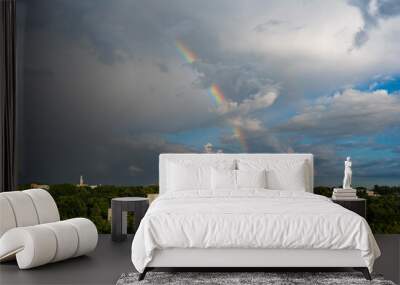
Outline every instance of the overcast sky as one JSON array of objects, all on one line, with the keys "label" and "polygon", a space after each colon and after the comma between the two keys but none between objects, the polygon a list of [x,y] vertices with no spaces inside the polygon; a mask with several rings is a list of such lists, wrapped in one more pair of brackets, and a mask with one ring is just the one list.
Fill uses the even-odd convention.
[{"label": "overcast sky", "polygon": [[315,155],[316,185],[341,185],[344,159],[348,155],[353,158],[354,185],[400,184],[400,0],[318,0],[256,1],[212,0],[206,1],[184,0],[109,1],[105,0],[27,0],[18,2],[18,42],[20,111],[20,182],[63,183],[77,183],[81,174],[89,184],[113,184],[132,185],[156,183],[158,179],[158,154],[165,152],[202,152],[205,143],[211,143],[214,149],[229,152],[309,152]]}]

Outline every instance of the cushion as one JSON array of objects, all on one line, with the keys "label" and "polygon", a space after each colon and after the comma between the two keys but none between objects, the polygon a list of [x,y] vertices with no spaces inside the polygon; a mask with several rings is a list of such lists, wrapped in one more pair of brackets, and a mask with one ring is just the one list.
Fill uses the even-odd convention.
[{"label": "cushion", "polygon": [[96,248],[98,240],[98,235],[96,227],[93,222],[85,218],[71,218],[73,219],[64,220],[63,222],[71,224],[75,229],[78,235],[78,247],[74,255],[74,257],[80,256],[92,251]]},{"label": "cushion", "polygon": [[30,226],[35,225],[39,223],[37,212],[34,204],[32,200],[29,195],[20,191],[12,191],[8,192],[4,192],[0,194],[7,199],[12,209],[15,216],[16,226],[21,227],[26,226]]},{"label": "cushion", "polygon": [[54,200],[50,194],[46,191],[42,189],[29,189],[22,192],[30,196],[34,204],[39,221],[38,220],[39,224],[55,222],[60,220],[58,209]]},{"label": "cushion", "polygon": [[168,188],[172,191],[180,191],[198,189],[211,189],[210,167],[186,166],[181,165],[174,163],[169,163],[169,175],[168,179],[169,183],[169,187]]},{"label": "cushion", "polygon": [[65,221],[59,221],[61,222],[56,222],[44,224],[41,226],[50,228],[53,234],[55,235],[57,243],[57,249],[53,258],[50,262],[56,262],[62,260],[67,259],[75,255],[77,251],[78,245],[80,240],[79,240],[77,231],[75,231],[69,223]]},{"label": "cushion", "polygon": [[265,169],[261,169],[263,170],[237,170],[236,173],[237,187],[238,189],[243,188],[267,188],[267,173]]},{"label": "cushion", "polygon": [[235,169],[236,163],[234,160],[206,160],[208,159],[194,161],[189,159],[178,159],[174,160],[168,161],[167,166],[167,191],[171,191],[198,190],[211,190],[211,168],[222,169]]},{"label": "cushion", "polygon": [[219,190],[223,189],[228,190],[232,190],[236,189],[236,170],[226,169],[220,169],[212,168],[211,173],[212,189],[215,190]]},{"label": "cushion", "polygon": [[16,221],[13,210],[10,203],[7,198],[6,198],[1,195],[0,196],[0,238],[6,232],[10,229],[14,228],[18,225],[16,225]]},{"label": "cushion", "polygon": [[306,191],[307,181],[307,169],[306,165],[304,161],[290,160],[281,160],[268,161],[260,159],[238,159],[238,169],[241,170],[263,170],[263,169],[267,171],[267,189],[279,190],[300,191]]}]

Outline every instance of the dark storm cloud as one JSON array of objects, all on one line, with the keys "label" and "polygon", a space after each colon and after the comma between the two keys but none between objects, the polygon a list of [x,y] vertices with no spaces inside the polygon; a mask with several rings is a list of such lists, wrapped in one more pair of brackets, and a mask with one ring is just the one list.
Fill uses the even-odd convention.
[{"label": "dark storm cloud", "polygon": [[[160,152],[172,152],[203,151],[165,140],[168,135],[208,128],[230,129],[240,127],[252,152],[312,152],[316,154],[316,163],[319,173],[336,175],[343,163],[337,157],[334,143],[321,146],[317,143],[303,144],[295,140],[303,128],[307,136],[313,137],[316,133],[307,126],[307,118],[320,113],[311,106],[307,109],[304,104],[348,84],[353,84],[387,68],[396,69],[397,61],[372,52],[356,58],[348,54],[346,49],[340,50],[341,42],[331,35],[336,32],[344,8],[332,2],[325,4],[333,16],[318,19],[319,7],[300,5],[296,2],[254,1],[251,6],[244,1],[194,1],[180,0],[114,1],[26,0],[26,28],[23,62],[25,66],[23,87],[24,123],[23,182],[75,182],[82,173],[90,183],[138,184],[155,182],[157,174],[157,157]],[[216,108],[207,91],[211,84],[219,84],[229,104],[227,110]],[[180,40],[198,56],[193,64],[187,63],[176,48],[175,40]],[[236,151],[237,138],[221,130],[221,143],[227,151]],[[288,110],[304,113],[297,122],[286,121],[294,116]],[[319,126],[320,130],[329,129],[331,123],[323,117]],[[385,119],[378,131],[382,131],[389,119]],[[376,63],[370,65],[369,58],[376,58]],[[297,134],[289,136],[289,129]],[[284,124],[287,130],[279,129]]]},{"label": "dark storm cloud", "polygon": [[[159,1],[145,1],[140,3],[136,1],[128,1],[120,2],[118,6],[112,1],[100,0],[94,1],[39,0],[41,1],[25,1],[28,12],[27,28],[31,31],[40,30],[60,34],[67,39],[83,46],[88,45],[101,61],[107,64],[111,64],[122,61],[134,55],[137,50],[145,51],[149,48],[165,45],[165,35],[161,32],[163,28],[174,24],[174,17],[159,17],[160,10],[169,6]],[[167,8],[165,14],[169,13]]]},{"label": "dark storm cloud", "polygon": [[359,48],[363,46],[369,39],[369,34],[370,30],[375,28],[379,26],[379,21],[399,16],[400,14],[400,1],[396,0],[348,0],[349,4],[354,6],[358,8],[363,18],[364,24],[354,36],[354,41],[353,43],[355,48]]},{"label": "dark storm cloud", "polygon": [[[154,184],[158,183],[158,176],[153,174],[158,173],[158,155],[161,153],[173,153],[196,152],[196,150],[177,144],[169,143],[157,134],[149,135],[139,135],[135,134],[134,136],[116,139],[110,141],[103,151],[103,158],[104,166],[103,173],[104,177],[108,183],[117,184],[135,185],[142,184]],[[88,163],[87,170],[90,171],[92,166]],[[93,177],[101,177],[98,172]]]},{"label": "dark storm cloud", "polygon": [[200,62],[195,64],[194,67],[200,74],[198,81],[199,86],[203,88],[208,88],[214,83],[219,85],[223,89],[226,97],[236,100],[241,100],[257,94],[264,93],[268,90],[278,85],[272,81],[264,71],[265,67],[248,58],[243,57],[234,59],[225,58],[221,54],[219,63]]},{"label": "dark storm cloud", "polygon": [[386,157],[376,159],[370,159],[366,161],[357,163],[358,176],[367,176],[374,172],[374,176],[381,177],[398,177],[400,174],[400,162],[398,158]]},{"label": "dark storm cloud", "polygon": [[157,63],[157,65],[159,68],[161,72],[167,72],[169,71],[168,66],[164,63]]},{"label": "dark storm cloud", "polygon": [[109,137],[109,129],[106,134],[98,133],[88,130],[86,134],[82,134],[76,125],[76,133],[72,129],[64,130],[62,136],[58,131],[52,132],[47,124],[42,124],[41,128],[47,129],[38,135],[33,133],[39,129],[29,124],[26,134],[29,145],[25,145],[27,155],[24,160],[26,164],[20,180],[26,182],[55,183],[78,183],[79,175],[84,175],[86,183],[95,184],[135,185],[146,184],[153,184],[158,182],[158,154],[163,153],[197,152],[197,151],[178,144],[169,143],[158,134],[150,135],[135,134],[134,136],[122,138],[118,137]]},{"label": "dark storm cloud", "polygon": [[50,78],[54,75],[54,71],[50,69],[43,68],[32,66],[25,66],[23,72],[29,77],[46,78]]},{"label": "dark storm cloud", "polygon": [[271,27],[274,27],[279,26],[286,23],[287,22],[279,20],[273,19],[271,19],[264,23],[259,24],[253,29],[257,32],[263,32],[267,30]]},{"label": "dark storm cloud", "polygon": [[259,33],[275,31],[279,31],[280,27],[287,30],[298,31],[304,29],[304,26],[294,25],[288,21],[284,21],[275,19],[272,19],[260,24],[259,24],[254,27],[254,31],[258,32]]},{"label": "dark storm cloud", "polygon": [[[157,3],[148,1],[139,11],[135,8],[136,2],[126,2],[122,5],[112,5],[110,1],[27,1],[27,26],[24,42],[23,56],[24,72],[19,88],[24,95],[21,101],[23,113],[23,140],[20,155],[21,161],[20,182],[30,182],[34,181],[46,183],[75,182],[82,173],[90,183],[138,184],[155,182],[158,154],[162,152],[196,151],[177,144],[167,143],[163,137],[163,132],[172,132],[197,126],[206,120],[211,120],[207,109],[210,104],[204,94],[191,98],[197,92],[190,87],[194,77],[175,62],[173,67],[157,58],[169,60],[163,53],[165,36],[164,21],[171,21],[171,26],[175,25],[174,16],[164,16],[164,20],[158,16],[159,11],[151,7]],[[169,38],[167,50],[173,47],[175,38]],[[143,169],[140,173],[131,169]],[[129,144],[125,138],[131,136]],[[177,99],[176,93],[183,94]],[[150,138],[147,133],[154,133]]]}]

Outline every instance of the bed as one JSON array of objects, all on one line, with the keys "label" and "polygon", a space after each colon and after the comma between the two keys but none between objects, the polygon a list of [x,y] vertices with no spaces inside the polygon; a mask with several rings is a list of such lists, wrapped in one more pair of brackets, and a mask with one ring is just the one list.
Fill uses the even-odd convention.
[{"label": "bed", "polygon": [[161,154],[159,161],[159,173],[160,195],[152,204],[142,220],[132,243],[132,261],[136,269],[141,273],[138,279],[143,279],[147,271],[155,268],[212,267],[252,268],[289,267],[351,267],[361,271],[368,280],[374,261],[381,254],[367,222],[360,216],[334,203],[328,198],[313,194],[313,154]]}]

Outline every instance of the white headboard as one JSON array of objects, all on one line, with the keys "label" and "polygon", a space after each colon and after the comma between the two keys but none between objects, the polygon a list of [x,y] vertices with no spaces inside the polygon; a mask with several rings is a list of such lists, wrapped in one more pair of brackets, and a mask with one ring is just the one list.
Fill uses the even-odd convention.
[{"label": "white headboard", "polygon": [[280,159],[285,160],[305,161],[308,169],[307,186],[306,191],[313,193],[314,181],[313,158],[313,154],[220,154],[222,153],[213,154],[183,153],[185,154],[160,154],[159,159],[159,193],[161,194],[165,193],[167,186],[167,160],[205,160],[203,159],[211,160],[216,160],[221,159],[226,160],[231,159],[233,160],[241,158],[249,158],[271,160],[275,161]]}]

